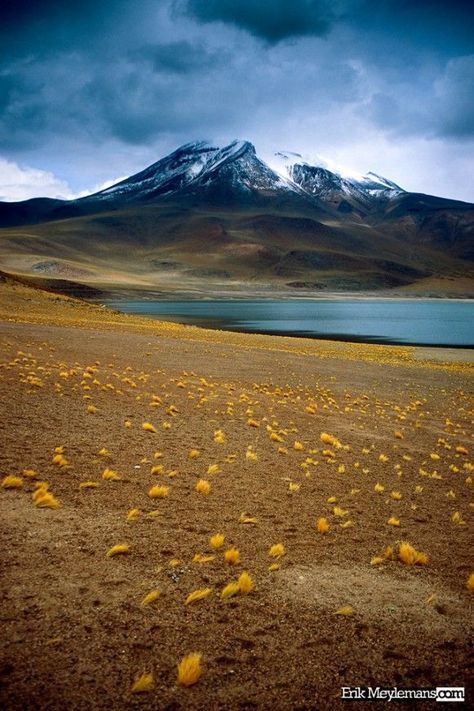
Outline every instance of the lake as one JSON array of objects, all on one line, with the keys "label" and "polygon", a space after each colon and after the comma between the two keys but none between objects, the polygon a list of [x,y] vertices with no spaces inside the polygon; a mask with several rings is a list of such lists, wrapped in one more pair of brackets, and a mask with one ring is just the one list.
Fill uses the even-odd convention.
[{"label": "lake", "polygon": [[249,300],[137,301],[115,302],[110,305],[123,312],[149,316],[159,319],[223,330],[378,343],[460,347],[474,347],[474,301],[431,299],[398,300],[320,299],[300,299],[296,300]]}]

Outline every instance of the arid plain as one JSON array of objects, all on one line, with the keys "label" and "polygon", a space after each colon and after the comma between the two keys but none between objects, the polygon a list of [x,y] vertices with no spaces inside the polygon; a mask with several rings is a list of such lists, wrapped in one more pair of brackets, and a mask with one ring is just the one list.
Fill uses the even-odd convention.
[{"label": "arid plain", "polygon": [[[1,706],[5,709],[333,709],[349,707],[340,698],[342,686],[429,687],[464,686],[471,695],[474,584],[472,546],[474,460],[472,456],[472,351],[378,346],[223,333],[133,317],[8,281],[0,282],[1,522]],[[194,676],[177,678],[177,663],[192,652],[202,655]]]}]

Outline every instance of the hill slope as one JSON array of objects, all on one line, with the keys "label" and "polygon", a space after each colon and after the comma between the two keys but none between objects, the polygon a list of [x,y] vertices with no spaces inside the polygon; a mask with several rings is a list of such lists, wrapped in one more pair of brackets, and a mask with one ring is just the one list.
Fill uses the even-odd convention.
[{"label": "hill slope", "polygon": [[310,165],[294,154],[279,153],[280,168],[274,169],[261,160],[249,142],[236,141],[221,149],[202,142],[185,145],[143,171],[103,191],[75,201],[38,199],[19,203],[0,203],[0,267],[9,272],[45,279],[69,280],[108,290],[138,289],[174,293],[286,291],[290,293],[393,289],[435,293],[472,294],[474,205],[407,192],[388,179],[372,174],[358,178],[346,178],[323,167]]}]

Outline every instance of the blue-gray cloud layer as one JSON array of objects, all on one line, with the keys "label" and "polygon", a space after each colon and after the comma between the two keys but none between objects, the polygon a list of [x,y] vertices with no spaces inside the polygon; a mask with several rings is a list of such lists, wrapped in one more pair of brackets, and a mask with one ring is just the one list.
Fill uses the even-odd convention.
[{"label": "blue-gray cloud layer", "polygon": [[412,0],[258,0],[113,0],[84,0],[80,5],[70,0],[4,0],[0,12],[0,150],[6,157],[49,161],[44,167],[68,174],[61,159],[70,163],[86,152],[95,153],[103,160],[108,147],[117,154],[158,157],[154,152],[200,136],[225,140],[233,136],[272,139],[280,146],[287,135],[287,147],[310,148],[324,154],[324,147],[364,140],[371,133],[399,143],[420,139],[456,146],[472,142],[474,135],[474,27],[471,3]]}]

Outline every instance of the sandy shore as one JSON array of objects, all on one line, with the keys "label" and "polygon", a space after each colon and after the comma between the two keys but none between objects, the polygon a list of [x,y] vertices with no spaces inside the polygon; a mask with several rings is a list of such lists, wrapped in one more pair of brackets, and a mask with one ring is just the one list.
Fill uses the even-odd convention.
[{"label": "sandy shore", "polygon": [[[206,331],[127,316],[20,286],[0,284],[0,380],[1,478],[17,477],[16,487],[0,489],[2,634],[0,704],[3,709],[335,709],[353,707],[340,699],[342,686],[426,687],[467,686],[472,678],[473,594],[465,583],[474,569],[472,541],[474,463],[472,456],[472,364],[469,352],[364,345]],[[188,689],[177,684],[177,663],[189,652],[201,652],[202,677]],[[222,600],[221,590],[247,570],[255,586]],[[406,565],[398,556],[401,541],[407,541],[422,554],[417,565]],[[37,507],[32,499],[44,481],[58,508]],[[143,673],[153,674],[153,689],[133,694],[133,682]],[[225,561],[225,550],[237,548],[241,560],[234,565]],[[222,548],[213,549],[209,538],[218,532],[226,536]],[[126,543],[129,552],[107,558],[107,550]],[[189,593],[209,589],[207,596],[185,605]],[[386,708],[386,703],[357,703],[356,708]],[[151,604],[141,604],[151,590],[161,593]],[[208,494],[195,490],[199,479],[209,483]],[[322,534],[315,525],[325,517],[330,529]],[[150,498],[150,489],[158,486],[164,498]],[[423,701],[416,708],[436,708],[438,704]]]}]

